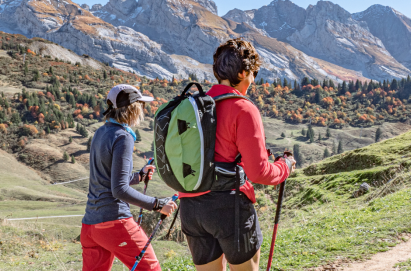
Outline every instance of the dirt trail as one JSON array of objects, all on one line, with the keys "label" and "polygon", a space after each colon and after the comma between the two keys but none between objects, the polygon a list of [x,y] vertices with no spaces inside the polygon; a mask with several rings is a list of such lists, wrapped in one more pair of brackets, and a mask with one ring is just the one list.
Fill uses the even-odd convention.
[{"label": "dirt trail", "polygon": [[400,244],[388,251],[380,253],[374,255],[371,259],[364,262],[354,263],[350,264],[349,266],[342,269],[344,271],[392,271],[397,270],[393,267],[396,263],[405,261],[411,258],[411,239],[406,242]]}]

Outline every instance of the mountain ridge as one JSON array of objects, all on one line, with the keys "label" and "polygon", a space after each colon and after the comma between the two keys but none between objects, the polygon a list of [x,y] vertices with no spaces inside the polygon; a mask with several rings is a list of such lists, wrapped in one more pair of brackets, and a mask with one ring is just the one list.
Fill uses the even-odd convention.
[{"label": "mountain ridge", "polygon": [[[212,55],[216,47],[229,38],[247,37],[257,44],[257,51],[262,55],[265,62],[259,76],[271,82],[277,78],[300,79],[306,76],[313,78],[341,81],[353,78],[368,78],[380,80],[390,78],[403,78],[411,72],[407,67],[408,59],[399,63],[385,47],[379,37],[368,30],[368,22],[354,20],[349,12],[331,2],[321,1],[304,9],[287,0],[275,1],[266,6],[249,11],[233,10],[222,17],[217,16],[217,5],[210,0],[111,0],[105,5],[96,4],[91,8],[87,5],[80,6],[68,0],[63,2],[55,1],[7,0],[0,5],[0,29],[8,32],[25,34],[29,37],[38,36],[55,42],[81,55],[86,54],[96,59],[127,71],[132,70],[140,75],[155,78],[186,77],[194,73],[202,80],[214,81],[212,69]],[[342,75],[335,71],[336,65],[340,66]]]}]

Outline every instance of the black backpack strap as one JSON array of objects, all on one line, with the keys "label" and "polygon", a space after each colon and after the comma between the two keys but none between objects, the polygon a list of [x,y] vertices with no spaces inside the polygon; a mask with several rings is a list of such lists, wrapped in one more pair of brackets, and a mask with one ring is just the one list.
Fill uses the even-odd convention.
[{"label": "black backpack strap", "polygon": [[185,88],[181,95],[182,96],[184,96],[190,88],[194,85],[196,86],[199,91],[199,92],[201,96],[205,96],[205,94],[202,87],[199,83],[194,82],[190,82]]},{"label": "black backpack strap", "polygon": [[253,101],[247,97],[245,96],[240,95],[232,93],[225,93],[227,94],[223,94],[212,98],[216,101],[214,102],[216,102],[227,99],[236,98],[244,99],[249,101],[254,105],[255,105]]}]

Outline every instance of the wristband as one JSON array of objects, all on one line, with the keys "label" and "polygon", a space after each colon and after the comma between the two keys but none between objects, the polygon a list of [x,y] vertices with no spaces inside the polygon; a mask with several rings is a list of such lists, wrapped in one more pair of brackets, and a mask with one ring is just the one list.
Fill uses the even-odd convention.
[{"label": "wristband", "polygon": [[142,181],[146,181],[144,179],[146,175],[143,171],[143,167],[139,172],[140,178],[140,182]]},{"label": "wristband", "polygon": [[173,198],[168,197],[166,198],[154,198],[156,199],[153,209],[153,211],[159,211]]}]

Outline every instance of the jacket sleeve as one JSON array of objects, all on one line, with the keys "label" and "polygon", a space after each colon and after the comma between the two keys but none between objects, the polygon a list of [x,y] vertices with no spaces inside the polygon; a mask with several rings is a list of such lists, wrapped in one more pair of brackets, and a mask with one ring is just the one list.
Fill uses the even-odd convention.
[{"label": "jacket sleeve", "polygon": [[242,161],[244,166],[244,170],[249,180],[255,183],[267,185],[276,185],[284,181],[289,176],[289,168],[283,159],[273,163],[268,162],[268,156],[265,143],[264,129],[259,111],[255,106],[248,101],[244,100],[240,101],[236,102],[236,106],[232,108],[238,112],[235,121],[236,136],[235,141],[238,149],[242,156]]},{"label": "jacket sleeve", "polygon": [[111,179],[111,187],[113,196],[118,199],[131,204],[136,205],[145,209],[149,210],[153,210],[155,199],[156,198],[145,195],[130,187],[130,175],[132,170],[133,160],[132,156],[134,143],[133,144],[133,139],[129,136],[122,135],[117,138],[114,142],[112,152],[113,156],[112,160]]}]

